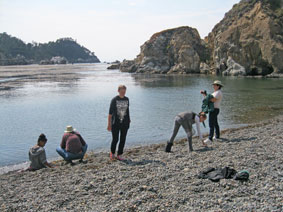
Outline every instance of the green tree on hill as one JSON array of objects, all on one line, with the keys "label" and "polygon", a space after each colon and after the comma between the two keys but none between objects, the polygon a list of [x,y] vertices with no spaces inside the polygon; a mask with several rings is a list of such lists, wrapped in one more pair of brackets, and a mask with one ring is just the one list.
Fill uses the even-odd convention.
[{"label": "green tree on hill", "polygon": [[[59,56],[66,58],[69,63],[95,63],[100,62],[93,52],[84,47],[80,45],[74,40],[71,38],[61,38],[54,42],[43,43],[34,43],[36,42],[26,44],[21,40],[15,37],[10,36],[6,33],[0,33],[0,65],[12,65],[17,64],[38,63],[43,60],[49,60],[53,57]],[[26,61],[22,63],[17,59],[21,58],[21,61]]]}]

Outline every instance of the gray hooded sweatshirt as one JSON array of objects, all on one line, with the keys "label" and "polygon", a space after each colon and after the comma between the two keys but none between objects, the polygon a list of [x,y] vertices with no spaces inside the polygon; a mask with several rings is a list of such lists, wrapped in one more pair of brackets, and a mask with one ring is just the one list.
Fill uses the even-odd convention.
[{"label": "gray hooded sweatshirt", "polygon": [[35,146],[31,148],[29,152],[29,159],[31,162],[30,167],[32,170],[36,170],[47,167],[44,164],[47,162],[46,157],[45,149],[43,147]]}]

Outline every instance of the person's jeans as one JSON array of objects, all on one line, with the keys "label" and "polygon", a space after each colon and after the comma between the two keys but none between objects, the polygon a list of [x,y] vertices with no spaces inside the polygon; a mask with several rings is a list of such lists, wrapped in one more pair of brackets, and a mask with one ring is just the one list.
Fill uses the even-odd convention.
[{"label": "person's jeans", "polygon": [[128,129],[128,127],[118,126],[112,126],[112,137],[111,150],[112,154],[115,154],[117,144],[119,140],[119,133],[120,135],[120,140],[118,148],[118,155],[122,155],[123,153],[124,148],[126,140],[127,133]]},{"label": "person's jeans", "polygon": [[173,131],[172,135],[170,139],[169,143],[173,144],[175,138],[179,130],[180,126],[182,126],[185,131],[186,132],[189,145],[189,150],[192,151],[193,151],[192,142],[192,126],[187,126],[189,125],[185,122],[183,123],[181,122],[180,124],[180,117],[177,116],[175,119]]},{"label": "person's jeans", "polygon": [[215,108],[214,111],[209,113],[209,125],[210,129],[209,138],[211,140],[213,140],[214,132],[215,130],[216,134],[216,138],[220,138],[220,131],[217,117],[220,111],[218,108]]},{"label": "person's jeans", "polygon": [[76,154],[69,152],[68,152],[60,146],[56,148],[57,153],[62,157],[63,157],[64,160],[69,161],[77,159],[83,159],[84,156],[87,150],[88,145],[87,144],[84,146],[82,146],[82,151],[83,152]]}]

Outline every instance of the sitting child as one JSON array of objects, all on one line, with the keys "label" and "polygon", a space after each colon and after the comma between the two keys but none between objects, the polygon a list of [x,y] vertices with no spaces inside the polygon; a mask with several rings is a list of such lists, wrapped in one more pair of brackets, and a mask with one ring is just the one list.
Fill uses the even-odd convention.
[{"label": "sitting child", "polygon": [[33,146],[35,147],[30,148],[29,155],[29,160],[31,161],[30,166],[28,169],[29,171],[33,171],[38,170],[42,168],[46,168],[47,167],[52,168],[52,166],[51,164],[47,162],[46,155],[44,147],[46,145],[47,141],[47,139],[45,135],[43,134],[41,134],[38,139],[37,145]]}]

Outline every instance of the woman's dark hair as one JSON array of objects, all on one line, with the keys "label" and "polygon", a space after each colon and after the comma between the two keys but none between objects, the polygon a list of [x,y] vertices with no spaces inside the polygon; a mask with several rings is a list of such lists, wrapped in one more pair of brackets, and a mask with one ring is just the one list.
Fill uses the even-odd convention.
[{"label": "woman's dark hair", "polygon": [[206,114],[204,113],[206,112],[201,112],[200,111],[199,116],[201,116],[205,118],[207,118]]},{"label": "woman's dark hair", "polygon": [[220,91],[222,87],[222,86],[218,84],[216,84],[219,88]]},{"label": "woman's dark hair", "polygon": [[42,141],[46,142],[47,140],[46,135],[45,137],[45,133],[44,135],[43,133],[39,135],[38,140],[38,145],[40,141]]}]

